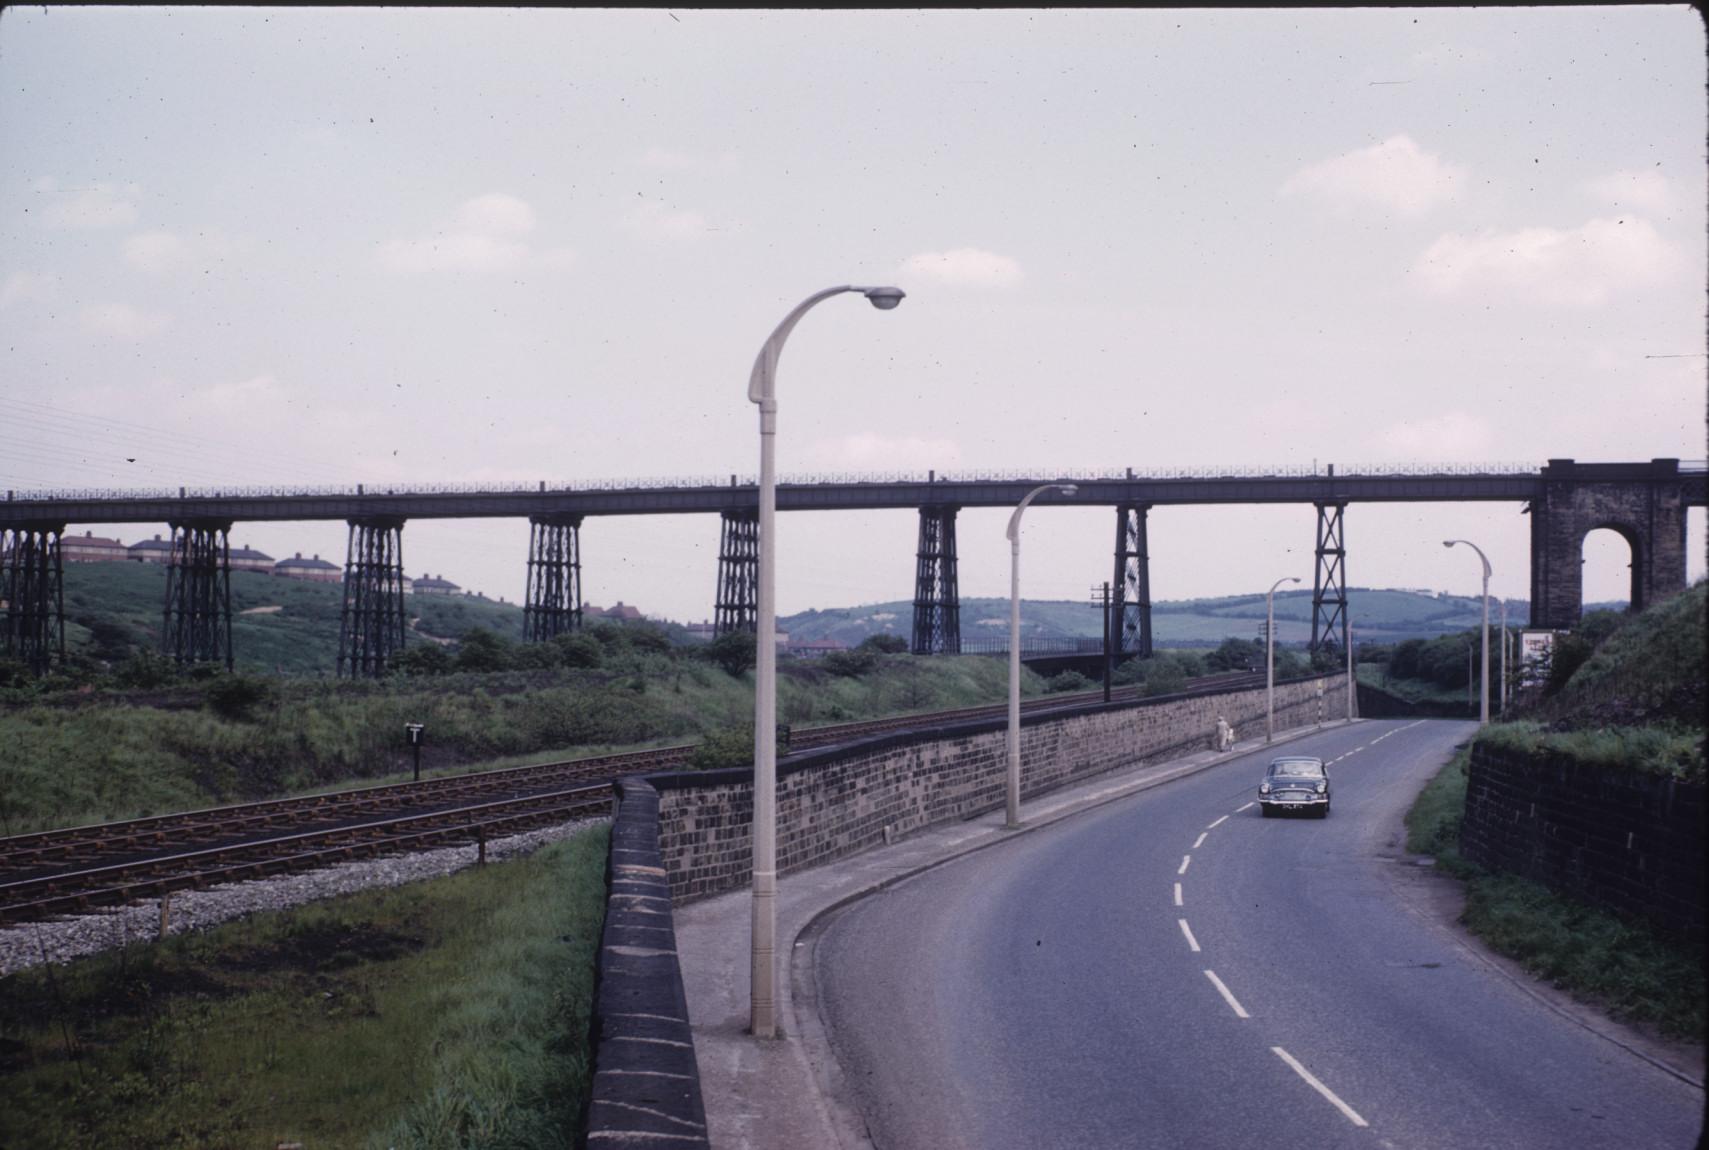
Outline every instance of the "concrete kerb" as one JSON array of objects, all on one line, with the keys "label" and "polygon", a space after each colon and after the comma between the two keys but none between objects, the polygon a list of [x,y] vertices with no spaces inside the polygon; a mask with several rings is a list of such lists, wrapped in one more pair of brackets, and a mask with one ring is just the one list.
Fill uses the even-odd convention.
[{"label": "concrete kerb", "polygon": [[[1267,745],[1262,738],[1237,743],[1226,752],[1198,751],[1183,762],[1121,768],[1059,790],[1054,805],[1051,795],[1036,796],[1028,803],[1034,813],[1014,829],[1002,826],[1003,811],[986,812],[961,824],[997,820],[987,831],[950,843],[916,865],[898,866],[872,881],[843,892],[824,905],[798,911],[807,915],[794,930],[779,934],[779,951],[789,957],[790,977],[779,983],[780,1041],[796,1041],[813,1081],[796,1084],[817,1091],[822,1111],[832,1123],[830,1146],[870,1147],[863,1120],[851,1104],[838,1064],[817,1012],[817,989],[812,978],[813,949],[825,926],[838,911],[901,882],[978,851],[995,847],[1073,816],[1252,753],[1361,720],[1342,719],[1280,733]],[[741,1102],[719,1090],[702,1090],[707,1103],[709,1134],[719,1126],[715,1113],[723,1106]],[[934,827],[879,850],[893,851],[929,837]],[[1111,776],[1132,772],[1149,772],[1111,784]],[[859,855],[827,866],[847,865]],[[773,1082],[784,1093],[790,1087]]]}]

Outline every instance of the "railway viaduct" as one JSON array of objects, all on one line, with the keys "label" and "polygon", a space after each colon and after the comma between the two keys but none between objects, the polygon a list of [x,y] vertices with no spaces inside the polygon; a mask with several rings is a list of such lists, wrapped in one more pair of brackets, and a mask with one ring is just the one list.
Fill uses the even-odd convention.
[{"label": "railway viaduct", "polygon": [[[524,518],[531,524],[524,631],[527,641],[540,641],[581,626],[581,529],[589,519],[612,515],[717,514],[723,519],[715,598],[716,631],[754,630],[757,611],[757,486],[750,477],[724,481],[656,480],[573,486],[352,489],[9,492],[0,508],[0,592],[6,608],[0,653],[44,672],[64,657],[60,539],[69,524],[166,523],[173,534],[162,628],[162,652],[180,662],[231,662],[228,533],[235,522],[345,520],[349,528],[338,668],[340,676],[377,676],[404,643],[402,535],[409,519]],[[1518,501],[1530,515],[1532,625],[1570,630],[1581,614],[1581,550],[1588,531],[1610,527],[1631,545],[1633,610],[1686,587],[1686,508],[1706,503],[1705,466],[1664,459],[1627,463],[1587,463],[1555,458],[1542,465],[1344,468],[1188,469],[1022,476],[1011,474],[817,477],[779,483],[779,511],[913,509],[919,517],[912,637],[915,654],[960,652],[955,523],[963,507],[1011,507],[1039,483],[1072,480],[1080,489],[1073,503],[1114,509],[1112,645],[1123,654],[1149,654],[1152,649],[1147,512],[1161,505],[1310,503],[1317,509],[1312,644],[1339,648],[1346,636],[1345,511],[1350,503]]]}]

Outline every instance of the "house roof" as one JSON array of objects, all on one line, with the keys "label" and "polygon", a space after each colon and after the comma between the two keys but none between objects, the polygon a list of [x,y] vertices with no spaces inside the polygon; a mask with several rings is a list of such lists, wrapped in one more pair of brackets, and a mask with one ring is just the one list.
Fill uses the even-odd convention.
[{"label": "house roof", "polygon": [[61,536],[61,546],[74,545],[86,548],[90,547],[110,549],[124,549],[125,545],[120,540],[101,537],[94,537],[90,531],[86,531],[82,536],[67,535]]},{"label": "house roof", "polygon": [[453,590],[460,589],[458,585],[439,576],[423,576],[414,579],[413,584],[417,589],[426,588],[435,588]]},{"label": "house roof", "polygon": [[155,535],[152,540],[142,540],[128,546],[129,551],[169,551],[173,548],[171,541],[162,539],[159,535]]},{"label": "house roof", "polygon": [[317,554],[309,559],[304,559],[299,552],[294,557],[278,561],[274,568],[321,570],[338,570],[336,565],[321,559]]}]

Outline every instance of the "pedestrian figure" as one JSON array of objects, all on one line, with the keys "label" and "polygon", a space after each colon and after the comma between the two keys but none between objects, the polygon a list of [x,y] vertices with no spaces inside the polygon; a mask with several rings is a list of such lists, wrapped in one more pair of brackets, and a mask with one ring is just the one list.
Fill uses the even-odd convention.
[{"label": "pedestrian figure", "polygon": [[1216,722],[1215,748],[1220,752],[1228,749],[1232,742],[1232,729],[1223,716],[1219,715]]}]

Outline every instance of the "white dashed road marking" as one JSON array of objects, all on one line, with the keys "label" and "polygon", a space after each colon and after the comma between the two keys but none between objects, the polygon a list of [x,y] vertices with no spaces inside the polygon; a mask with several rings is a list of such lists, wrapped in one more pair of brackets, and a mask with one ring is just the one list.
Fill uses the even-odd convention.
[{"label": "white dashed road marking", "polygon": [[1357,1127],[1367,1127],[1369,1123],[1337,1096],[1284,1049],[1280,1047],[1271,1047],[1272,1051],[1286,1063],[1305,1081],[1331,1103]]},{"label": "white dashed road marking", "polygon": [[1184,905],[1182,884],[1177,881],[1174,885],[1174,905],[1180,907]]},{"label": "white dashed road marking", "polygon": [[1183,875],[1187,870],[1191,860],[1191,854],[1183,856],[1182,862],[1178,870],[1178,875]]},{"label": "white dashed road marking", "polygon": [[1207,829],[1213,829],[1229,818],[1228,814],[1220,817],[1211,823]]},{"label": "white dashed road marking", "polygon": [[1193,934],[1187,921],[1184,919],[1178,919],[1179,926],[1191,950],[1196,953],[1200,952],[1201,948]]},{"label": "white dashed road marking", "polygon": [[1237,809],[1237,813],[1250,808],[1255,805],[1255,801],[1250,801]]},{"label": "white dashed road marking", "polygon": [[1213,971],[1206,969],[1204,973],[1239,1018],[1246,1019],[1251,1017]]},{"label": "white dashed road marking", "polygon": [[1200,834],[1194,844],[1192,849],[1197,849],[1202,846],[1208,836],[1208,831]]}]

